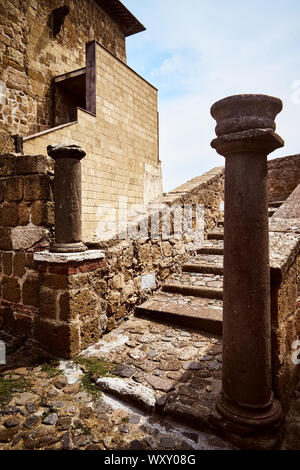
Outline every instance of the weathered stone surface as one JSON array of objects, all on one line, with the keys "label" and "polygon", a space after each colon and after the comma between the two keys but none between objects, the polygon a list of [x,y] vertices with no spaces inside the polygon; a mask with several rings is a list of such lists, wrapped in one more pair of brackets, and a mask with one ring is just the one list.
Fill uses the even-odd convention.
[{"label": "weathered stone surface", "polygon": [[129,378],[136,372],[136,368],[134,367],[121,364],[119,365],[111,372],[115,375],[117,375],[124,378]]},{"label": "weathered stone surface", "polygon": [[45,228],[37,227],[30,223],[26,226],[21,226],[15,227],[11,229],[11,238],[12,246],[14,250],[26,250],[32,247],[43,240],[46,240],[49,235],[49,231]]},{"label": "weathered stone surface", "polygon": [[124,379],[124,380],[116,378],[101,378],[96,381],[97,385],[100,389],[108,391],[121,397],[127,400],[129,399],[137,403],[145,408],[149,410],[153,410],[155,406],[155,395],[151,389],[149,388]]},{"label": "weathered stone surface", "polygon": [[25,449],[29,449],[30,450],[42,448],[46,446],[49,446],[59,441],[59,436],[53,431],[49,430],[48,426],[41,425],[37,428],[25,434],[23,438],[24,445]]},{"label": "weathered stone surface", "polygon": [[156,390],[160,390],[166,392],[171,391],[174,387],[174,382],[166,379],[162,379],[159,377],[153,376],[155,375],[146,374],[145,376],[145,380]]}]

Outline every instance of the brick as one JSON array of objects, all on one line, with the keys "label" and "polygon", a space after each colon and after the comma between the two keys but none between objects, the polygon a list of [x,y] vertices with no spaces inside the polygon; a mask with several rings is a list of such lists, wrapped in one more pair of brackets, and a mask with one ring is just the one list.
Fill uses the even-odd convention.
[{"label": "brick", "polygon": [[23,189],[24,185],[23,178],[19,177],[13,177],[6,180],[5,189],[5,193],[4,197],[6,201],[21,201],[23,197]]},{"label": "brick", "polygon": [[3,320],[3,329],[8,332],[12,334],[16,333],[15,332],[15,327],[16,325],[14,316],[13,311],[11,307],[10,307],[7,306],[3,308],[3,312],[2,316]]},{"label": "brick", "polygon": [[4,180],[1,180],[0,178],[0,204],[3,201],[4,197],[4,191],[5,185]]},{"label": "brick", "polygon": [[29,277],[25,279],[25,280],[22,287],[22,298],[23,304],[28,305],[32,305],[38,307],[39,305],[39,280],[36,278],[31,278]]}]

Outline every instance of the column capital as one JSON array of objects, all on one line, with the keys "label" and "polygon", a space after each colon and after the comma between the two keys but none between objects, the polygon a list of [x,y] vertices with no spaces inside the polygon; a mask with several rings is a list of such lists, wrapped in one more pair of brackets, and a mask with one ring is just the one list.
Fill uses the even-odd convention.
[{"label": "column capital", "polygon": [[48,155],[53,159],[56,160],[62,158],[67,158],[80,160],[84,158],[86,156],[86,152],[83,149],[83,148],[77,145],[61,145],[55,144],[57,145],[49,145],[47,148]]},{"label": "column capital", "polygon": [[215,149],[222,156],[226,157],[236,153],[245,152],[261,153],[267,155],[275,150],[284,146],[284,140],[279,135],[275,133],[273,129],[252,129],[233,133],[221,136],[215,139],[211,143],[211,147]]},{"label": "column capital", "polygon": [[211,109],[211,115],[217,121],[216,132],[217,138],[212,141],[211,146],[220,154],[224,156],[228,156],[232,154],[242,152],[252,152],[268,154],[279,148],[284,146],[284,142],[279,135],[275,133],[276,128],[275,119],[277,115],[282,109],[283,105],[280,99],[266,95],[258,95],[251,94],[232,96],[221,100],[214,104]]}]

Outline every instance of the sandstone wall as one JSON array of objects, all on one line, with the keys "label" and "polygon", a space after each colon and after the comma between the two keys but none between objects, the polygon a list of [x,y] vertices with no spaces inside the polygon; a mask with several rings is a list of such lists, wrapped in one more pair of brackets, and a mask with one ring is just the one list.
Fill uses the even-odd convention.
[{"label": "sandstone wall", "polygon": [[48,248],[53,231],[54,220],[52,194],[53,174],[53,165],[51,159],[43,156],[27,157],[9,154],[0,157],[0,295],[0,327],[13,333],[31,336],[34,320],[39,311],[39,281],[33,258],[34,251]]},{"label": "sandstone wall", "polygon": [[[33,261],[34,252],[47,250],[53,235],[53,202],[52,198],[53,166],[51,159],[41,156],[29,156],[7,155],[1,157],[0,199],[1,203],[0,251],[1,256],[0,275],[0,324],[2,328],[16,334],[23,334],[36,341],[49,352],[70,358],[98,340],[104,332],[113,328],[134,311],[134,307],[150,296],[170,273],[178,271],[182,263],[193,255],[196,247],[188,232],[180,236],[171,225],[168,238],[162,233],[162,220],[158,219],[158,236],[154,239],[150,237],[121,240],[84,240],[90,248],[103,248],[104,260],[61,263]],[[196,211],[197,204],[205,204],[203,227],[207,230],[213,227],[221,217],[219,209],[224,189],[224,169],[213,170],[163,198],[165,208],[173,204],[181,207],[191,203]],[[151,276],[151,283],[146,282],[145,276]],[[150,229],[150,213],[146,220]]]},{"label": "sandstone wall", "polygon": [[[125,37],[120,26],[109,17],[94,1],[88,0],[27,0],[0,0],[0,11],[1,28],[0,37],[0,125],[11,134],[29,135],[51,127],[51,78],[80,68],[85,67],[85,44],[90,41],[97,40],[120,59],[126,62]],[[52,10],[66,4],[70,7],[70,14],[66,17],[64,25],[57,37],[53,38],[50,15]]]},{"label": "sandstone wall", "polygon": [[276,159],[268,161],[268,177],[269,197],[270,201],[283,201],[293,192],[296,187],[300,182],[300,155],[295,155]]},{"label": "sandstone wall", "polygon": [[[77,122],[26,139],[24,143],[25,154],[46,154],[47,145],[56,143],[65,144],[72,142],[83,147],[88,155],[82,162],[83,214],[83,232],[85,236],[94,236],[99,222],[105,222],[108,227],[115,222],[118,211],[145,202],[144,182],[151,169],[155,180],[152,186],[152,198],[160,196],[162,191],[160,162],[158,160],[158,129],[157,106],[157,90],[127,66],[97,43],[96,52],[96,66],[97,76],[96,81],[97,93],[96,116],[78,108]],[[100,228],[104,230],[104,225]]]},{"label": "sandstone wall", "polygon": [[286,410],[294,394],[295,388],[300,376],[299,365],[293,359],[295,341],[300,341],[300,323],[299,319],[300,309],[300,218],[295,217],[295,204],[299,201],[294,197],[298,192],[297,188],[270,220],[270,255],[271,277],[271,310],[272,366],[273,389]]}]

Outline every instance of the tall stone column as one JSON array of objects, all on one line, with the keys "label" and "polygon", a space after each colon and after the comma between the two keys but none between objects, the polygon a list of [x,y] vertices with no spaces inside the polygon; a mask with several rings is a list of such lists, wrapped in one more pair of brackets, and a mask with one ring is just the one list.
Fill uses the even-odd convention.
[{"label": "tall stone column", "polygon": [[82,197],[81,192],[81,160],[87,155],[81,147],[74,145],[54,145],[47,147],[48,155],[55,160],[54,194],[55,212],[55,243],[50,249],[50,251],[60,253],[70,253],[86,251],[86,247],[82,242],[82,205],[81,201]]},{"label": "tall stone column", "polygon": [[223,349],[223,368],[222,391],[217,400],[217,408],[232,430],[251,432],[273,426],[281,419],[282,413],[281,405],[274,397],[271,386],[271,368],[270,285],[268,213],[267,174],[267,155],[277,149],[284,146],[284,142],[275,132],[275,117],[282,109],[282,103],[279,99],[263,95],[239,95],[223,99],[212,106],[211,113],[217,122],[216,133],[218,138],[212,141],[212,147],[221,155],[226,156],[225,175],[224,265]]}]

